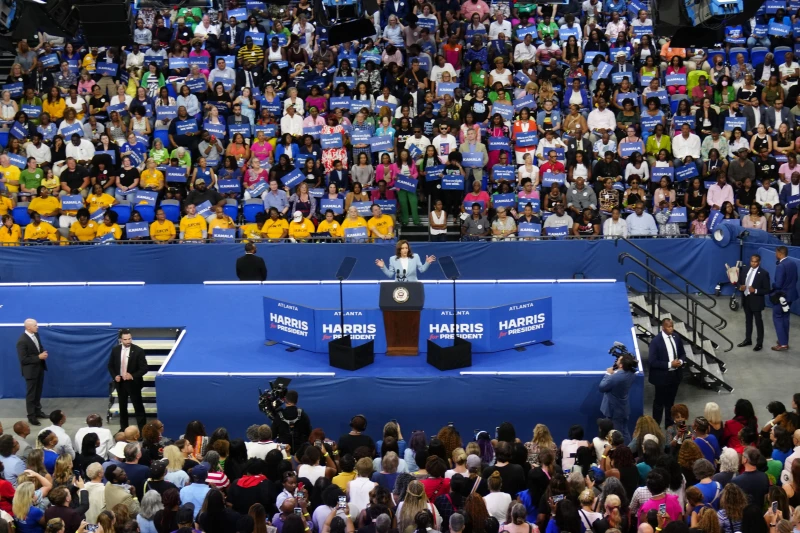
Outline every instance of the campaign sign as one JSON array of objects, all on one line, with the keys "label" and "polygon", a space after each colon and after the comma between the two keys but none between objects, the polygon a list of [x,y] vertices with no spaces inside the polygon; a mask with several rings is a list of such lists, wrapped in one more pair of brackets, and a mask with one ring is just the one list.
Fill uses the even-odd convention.
[{"label": "campaign sign", "polygon": [[114,112],[116,112],[122,114],[127,114],[127,111],[126,106],[124,103],[122,103],[110,105],[107,109],[109,115]]},{"label": "campaign sign", "polygon": [[14,83],[6,84],[2,86],[2,91],[9,91],[11,98],[18,98],[23,96],[23,82],[16,82]]},{"label": "campaign sign", "polygon": [[674,167],[651,167],[651,181],[656,183],[660,182],[661,178],[666,177],[672,181],[674,178]]},{"label": "campaign sign", "polygon": [[496,165],[492,167],[492,171],[494,180],[499,181],[515,181],[516,171],[516,167],[513,165]]},{"label": "campaign sign", "polygon": [[529,344],[543,342],[552,340],[552,297],[547,297],[513,304],[496,307],[489,310],[491,328],[490,339],[491,351],[502,351]]},{"label": "campaign sign", "polygon": [[217,181],[218,188],[219,193],[237,193],[241,191],[241,182],[237,179],[221,179]]},{"label": "campaign sign", "polygon": [[589,64],[593,63],[594,58],[598,56],[604,57],[607,55],[600,51],[589,51],[584,53],[584,64]]},{"label": "campaign sign", "polygon": [[352,202],[350,207],[355,207],[359,215],[363,217],[371,216],[371,211],[372,201],[361,201],[359,202]]},{"label": "campaign sign", "polygon": [[[616,72],[611,74],[612,83],[616,84],[620,84],[625,78],[632,82],[634,74],[630,72]],[[623,93],[619,93],[616,101],[621,104],[623,99],[630,96]]]},{"label": "campaign sign", "polygon": [[444,173],[445,167],[444,165],[434,165],[424,169],[426,174],[425,178],[427,182],[428,181],[437,181],[441,179]]},{"label": "campaign sign", "polygon": [[277,38],[279,46],[283,47],[287,45],[288,44],[288,40],[285,33],[281,32],[282,33],[270,33],[268,37],[269,41],[271,42],[273,38]]},{"label": "campaign sign", "polygon": [[680,74],[674,73],[672,74],[666,74],[666,86],[686,86],[686,74]]},{"label": "campaign sign", "polygon": [[397,213],[397,204],[396,200],[376,200],[372,202],[380,206],[382,212],[389,215],[393,215]]},{"label": "campaign sign", "polygon": [[551,237],[558,239],[563,239],[568,235],[569,229],[566,225],[564,226],[560,226],[550,227],[546,228],[546,236]]},{"label": "campaign sign", "polygon": [[441,96],[448,95],[453,96],[454,90],[458,87],[458,83],[442,82],[438,82],[436,88],[437,96]]},{"label": "campaign sign", "polygon": [[[327,352],[328,343],[332,340],[340,338],[343,334],[350,336],[353,347],[370,341],[374,341],[374,349],[376,353],[386,353],[386,338],[384,329],[382,311],[378,309],[364,309],[358,310],[346,309],[344,319],[344,330],[342,330],[340,310],[329,310],[315,309],[314,314],[314,335],[316,339],[316,346],[313,350],[322,353]],[[367,228],[357,228],[365,230]]]},{"label": "campaign sign", "polygon": [[263,47],[265,39],[265,33],[245,31],[244,38],[250,37],[253,41],[253,44]]},{"label": "campaign sign", "polygon": [[695,119],[694,115],[681,116],[677,114],[673,116],[673,120],[675,124],[676,129],[680,129],[683,124],[688,124],[692,130],[695,128]]},{"label": "campaign sign", "polygon": [[487,34],[486,28],[482,24],[479,28],[475,28],[470,24],[467,28],[465,33],[465,37],[467,41],[471,42],[472,38],[477,35],[484,36]]},{"label": "campaign sign", "polygon": [[231,139],[233,139],[234,135],[239,134],[246,138],[251,138],[251,128],[249,124],[229,124],[228,127],[228,133]]},{"label": "campaign sign", "polygon": [[78,194],[79,195],[66,195],[61,197],[61,209],[66,210],[77,210],[83,207],[84,204],[82,196]]},{"label": "campaign sign", "polygon": [[141,205],[147,205],[154,206],[156,202],[158,195],[158,191],[144,190],[139,190],[135,195],[134,204]]},{"label": "campaign sign", "polygon": [[184,84],[188,87],[191,93],[203,93],[206,89],[206,81],[202,78],[194,78],[192,79],[186,79]]},{"label": "campaign sign", "polygon": [[464,176],[460,175],[450,174],[442,175],[441,188],[443,190],[455,190],[464,191]]},{"label": "campaign sign", "polygon": [[188,66],[196,66],[201,69],[209,69],[209,60],[210,58],[202,56],[192,57],[187,58]]},{"label": "campaign sign", "polygon": [[483,152],[463,152],[462,155],[462,166],[469,168],[479,168],[483,167]]},{"label": "campaign sign", "polygon": [[367,241],[367,227],[355,227],[353,228],[345,228],[344,230],[345,242],[352,243],[362,243]]},{"label": "campaign sign", "polygon": [[165,177],[167,182],[173,182],[185,183],[187,179],[186,169],[182,167],[173,167],[171,166],[166,168]]},{"label": "campaign sign", "polygon": [[274,138],[277,133],[277,124],[269,124],[267,125],[256,125],[254,128],[256,133],[263,130],[265,138]]},{"label": "campaign sign", "polygon": [[157,114],[157,118],[160,120],[166,120],[173,119],[177,117],[177,106],[160,106],[156,108]]},{"label": "campaign sign", "polygon": [[142,222],[130,222],[125,225],[125,230],[127,238],[150,237],[149,224],[143,220]]},{"label": "campaign sign", "polygon": [[57,67],[60,63],[57,55],[53,53],[54,54],[43,55],[39,60],[45,68],[50,68]]},{"label": "campaign sign", "polygon": [[578,27],[570,28],[563,27],[559,29],[559,40],[565,42],[571,36],[578,38]]},{"label": "campaign sign", "polygon": [[646,96],[648,98],[658,98],[662,106],[663,105],[667,105],[669,102],[669,97],[667,91],[662,89],[663,90],[653,91],[649,92]]},{"label": "campaign sign", "polygon": [[102,224],[104,217],[107,210],[105,209],[97,209],[93,214],[92,213],[89,219]]},{"label": "campaign sign", "polygon": [[514,75],[514,81],[523,87],[529,82],[531,81],[529,77],[521,70],[518,70]]},{"label": "campaign sign", "polygon": [[[397,108],[397,104],[390,102],[376,99],[375,106],[375,111],[380,111],[384,107],[388,108],[391,112],[393,117]],[[434,105],[434,112],[435,114],[437,109],[435,103]]]},{"label": "campaign sign", "polygon": [[608,78],[611,73],[612,65],[606,62],[601,62],[598,66],[594,73],[593,78],[595,80]]},{"label": "campaign sign", "polygon": [[211,214],[211,210],[212,206],[208,199],[200,204],[196,205],[196,214],[203,217],[203,218],[207,217]]},{"label": "campaign sign", "polygon": [[112,77],[117,75],[119,65],[115,63],[101,62],[96,62],[96,72],[104,76],[112,76]]},{"label": "campaign sign", "polygon": [[10,133],[14,138],[20,139],[28,137],[29,133],[28,129],[24,126],[18,122],[14,122],[11,128]]},{"label": "campaign sign", "polygon": [[409,154],[412,159],[416,159],[421,156],[422,156],[423,153],[421,148],[415,144],[411,144],[408,149],[409,150]]},{"label": "campaign sign", "polygon": [[320,144],[322,149],[329,149],[342,148],[343,144],[342,135],[338,133],[332,133],[328,134],[320,134]]},{"label": "campaign sign", "polygon": [[725,118],[724,129],[726,131],[731,131],[738,127],[744,131],[746,128],[746,117],[729,117],[729,116]]},{"label": "campaign sign", "polygon": [[509,121],[513,120],[514,114],[514,107],[511,105],[495,103],[492,107],[492,114],[496,113],[500,115],[504,120]]},{"label": "campaign sign", "polygon": [[[351,90],[355,88],[356,81],[356,77],[333,77],[333,86],[338,88],[338,85],[343,83]],[[340,106],[338,107],[349,108],[349,104],[346,106]],[[334,108],[333,104],[331,104],[331,108]]]},{"label": "campaign sign", "polygon": [[632,154],[636,152],[643,154],[644,152],[644,146],[642,142],[624,142],[620,144],[620,152],[622,157],[627,158],[631,157]]},{"label": "campaign sign", "polygon": [[670,216],[668,220],[669,223],[685,223],[688,221],[687,208],[685,207],[676,207],[671,210]]},{"label": "campaign sign", "polygon": [[518,236],[521,238],[526,238],[539,237],[541,234],[541,224],[531,223],[527,222],[523,222],[518,225]]},{"label": "campaign sign", "polygon": [[421,16],[417,20],[417,25],[421,28],[425,28],[429,29],[432,34],[438,21],[434,18],[425,18]]},{"label": "campaign sign", "polygon": [[231,242],[235,241],[237,232],[236,228],[221,228],[217,227],[212,229],[211,233],[211,237],[216,241],[223,242]]},{"label": "campaign sign", "polygon": [[376,152],[387,151],[391,149],[393,145],[391,136],[381,136],[379,137],[371,137],[368,144],[372,145],[371,146],[371,152]]},{"label": "campaign sign", "polygon": [[395,180],[395,186],[400,190],[415,193],[417,189],[418,180],[407,176],[402,175],[398,175]]},{"label": "campaign sign", "polygon": [[519,198],[517,208],[518,212],[523,212],[526,206],[530,204],[533,212],[536,213],[540,211],[540,200],[532,198]]},{"label": "campaign sign", "polygon": [[513,208],[516,204],[516,195],[513,193],[507,193],[503,194],[496,194],[492,197],[492,201],[495,208],[500,207]]},{"label": "campaign sign", "polygon": [[26,157],[18,154],[7,153],[11,164],[21,169],[25,169],[27,166],[27,161]]},{"label": "campaign sign", "polygon": [[188,120],[176,121],[176,131],[178,135],[185,135],[191,133],[197,133],[198,129],[196,120]]},{"label": "campaign sign", "polygon": [[29,104],[24,104],[21,106],[21,110],[26,113],[29,119],[37,119],[41,115],[42,111],[42,107]]},{"label": "campaign sign", "polygon": [[633,26],[634,37],[639,38],[645,35],[653,35],[653,26]]},{"label": "campaign sign", "polygon": [[342,214],[344,211],[344,199],[337,199],[321,198],[320,201],[320,212],[324,214],[327,210],[331,210],[335,214]]},{"label": "campaign sign", "polygon": [[515,111],[520,112],[523,108],[536,109],[536,100],[534,95],[525,95],[525,96],[518,98],[513,101]]},{"label": "campaign sign", "polygon": [[711,209],[706,222],[709,232],[713,232],[723,219],[722,213],[718,210]]},{"label": "campaign sign", "polygon": [[786,6],[786,0],[768,0],[765,5],[766,13],[769,14],[775,14],[779,8],[785,10]]},{"label": "campaign sign", "polygon": [[68,64],[68,68],[72,71],[77,73],[80,70],[79,61],[78,59],[73,59],[71,60],[66,60]]},{"label": "campaign sign", "polygon": [[684,181],[697,176],[698,174],[696,165],[692,163],[683,166],[675,169],[675,181]]},{"label": "campaign sign", "polygon": [[325,193],[325,189],[323,188],[309,188],[309,195],[315,199],[319,199],[323,197]]},{"label": "campaign sign", "polygon": [[490,309],[458,309],[457,314],[457,324],[454,325],[453,310],[424,308],[420,316],[419,343],[420,351],[427,351],[427,341],[433,341],[438,345],[443,347],[452,346],[455,335],[472,343],[473,352],[492,352],[489,329],[490,319]]},{"label": "campaign sign", "polygon": [[336,109],[340,108],[349,110],[351,103],[351,99],[347,97],[331,97],[329,103],[331,109]]},{"label": "campaign sign", "polygon": [[654,130],[655,126],[662,123],[662,117],[658,116],[652,117],[646,114],[641,117],[640,121],[642,130],[646,132],[650,132]]},{"label": "campaign sign", "polygon": [[314,310],[311,308],[287,302],[265,297],[264,302],[265,339],[300,348],[315,350],[314,325]]},{"label": "campaign sign", "polygon": [[788,209],[792,209],[797,208],[800,203],[800,195],[793,195],[795,196],[790,196],[788,200],[787,199],[786,208]]},{"label": "campaign sign", "polygon": [[248,12],[246,8],[236,8],[227,10],[227,14],[228,18],[235,18],[238,22],[245,20],[248,16]]},{"label": "campaign sign", "polygon": [[536,26],[529,26],[527,27],[521,27],[517,29],[516,33],[519,40],[524,40],[525,35],[530,35],[535,39],[537,35]]},{"label": "campaign sign", "polygon": [[168,60],[169,69],[189,69],[189,63],[188,58],[172,57]]},{"label": "campaign sign", "polygon": [[516,138],[516,145],[520,147],[532,147],[538,145],[538,137],[537,132],[531,131],[527,132],[523,132],[517,133]]},{"label": "campaign sign", "polygon": [[351,136],[351,140],[354,145],[365,144],[370,144],[371,135],[369,131],[361,130],[354,130]]},{"label": "campaign sign", "polygon": [[566,178],[565,174],[561,173],[557,174],[550,172],[544,172],[542,178],[542,187],[548,188],[554,183],[561,185],[565,184]]},{"label": "campaign sign", "polygon": [[786,37],[790,34],[791,30],[789,26],[773,22],[769,24],[768,34],[773,36],[782,37]]},{"label": "campaign sign", "polygon": [[291,188],[294,187],[300,183],[305,180],[305,174],[298,169],[295,169],[283,176],[281,180],[284,186]]},{"label": "campaign sign", "polygon": [[107,244],[115,241],[116,240],[113,233],[108,233],[96,238],[96,242],[100,244]]},{"label": "campaign sign", "polygon": [[319,139],[320,137],[322,126],[313,126],[309,127],[303,127],[303,135],[309,135],[315,139]]},{"label": "campaign sign", "polygon": [[761,38],[766,36],[769,30],[768,26],[765,24],[756,24],[753,30],[752,35],[757,38]]}]

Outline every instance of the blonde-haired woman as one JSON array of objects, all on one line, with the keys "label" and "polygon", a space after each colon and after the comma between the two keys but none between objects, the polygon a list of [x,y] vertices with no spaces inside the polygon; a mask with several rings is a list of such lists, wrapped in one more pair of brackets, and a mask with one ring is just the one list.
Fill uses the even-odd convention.
[{"label": "blonde-haired woman", "polygon": [[441,516],[436,508],[428,499],[424,487],[420,481],[415,480],[409,483],[404,501],[399,504],[397,509],[398,523],[398,530],[402,533],[406,533],[407,529],[415,527],[415,518],[418,512],[425,510],[430,511],[434,517],[433,529],[438,529],[441,523]]},{"label": "blonde-haired woman", "polygon": [[17,486],[15,495],[12,504],[12,512],[14,519],[16,529],[28,533],[43,533],[45,523],[44,512],[36,506],[34,484],[30,481],[21,483]]},{"label": "blonde-haired woman", "polygon": [[466,465],[467,454],[464,448],[459,447],[454,449],[451,455],[451,459],[454,466],[453,468],[446,471],[445,476],[446,479],[450,479],[455,473],[460,474],[466,478],[470,474]]},{"label": "blonde-haired woman", "polygon": [[74,476],[73,473],[73,462],[72,457],[68,454],[60,454],[56,460],[53,476],[53,483],[54,487],[63,486],[68,488],[72,485]]},{"label": "blonde-haired woman", "polygon": [[709,429],[709,434],[715,436],[721,444],[724,431],[724,422],[722,416],[721,410],[718,404],[714,402],[709,402],[705,405],[704,412],[704,417],[708,420],[710,428]]},{"label": "blonde-haired woman", "polygon": [[[97,524],[99,527],[95,533],[114,533],[115,529],[116,519],[115,513],[109,510],[105,510],[99,514],[97,520]],[[76,533],[82,533],[81,529]],[[80,527],[83,528],[84,524]]]},{"label": "blonde-haired woman", "polygon": [[524,445],[528,452],[527,462],[531,465],[536,467],[539,463],[538,454],[544,449],[550,449],[555,455],[557,451],[557,447],[547,426],[543,424],[537,424],[534,428],[531,442],[526,442]]},{"label": "blonde-haired woman", "polygon": [[185,459],[182,453],[178,447],[174,445],[169,445],[164,448],[163,453],[164,459],[168,461],[167,468],[167,473],[164,478],[167,481],[172,483],[180,489],[189,483],[189,476],[183,469]]},{"label": "blonde-haired woman", "polygon": [[27,468],[33,472],[45,478],[52,483],[52,476],[48,473],[44,463],[44,452],[43,448],[37,448],[32,449],[28,456],[26,463]]}]

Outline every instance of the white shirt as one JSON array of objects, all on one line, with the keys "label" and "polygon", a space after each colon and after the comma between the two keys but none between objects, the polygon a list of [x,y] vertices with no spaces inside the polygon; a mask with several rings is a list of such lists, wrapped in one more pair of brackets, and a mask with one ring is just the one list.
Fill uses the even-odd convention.
[{"label": "white shirt", "polygon": [[62,427],[57,425],[53,425],[46,427],[39,431],[38,435],[41,435],[44,431],[48,430],[52,432],[59,438],[55,448],[60,453],[65,453],[70,455],[74,459],[76,454],[72,444],[72,440]]},{"label": "white shirt", "polygon": [[692,133],[690,133],[688,138],[684,138],[682,134],[675,137],[672,140],[673,156],[677,159],[683,160],[687,156],[692,156],[693,159],[699,159],[701,155],[701,142],[698,136]]},{"label": "white shirt", "polygon": [[671,364],[677,357],[676,351],[677,349],[677,342],[681,342],[675,338],[674,334],[671,337],[662,331],[661,334],[665,343],[669,360],[669,371],[674,371],[675,369]]},{"label": "white shirt", "polygon": [[442,164],[445,164],[448,159],[448,154],[456,150],[457,146],[455,137],[450,134],[444,135],[440,134],[433,139],[431,144],[434,146],[440,155],[440,160]]},{"label": "white shirt", "polygon": [[66,143],[66,157],[72,157],[79,161],[90,160],[95,156],[95,148],[89,140],[81,138],[80,145],[76,146],[70,141]]},{"label": "white shirt", "polygon": [[128,365],[130,354],[130,347],[121,346],[120,365],[120,374],[121,376],[128,372]]},{"label": "white shirt", "polygon": [[219,35],[219,27],[211,23],[207,28],[202,22],[197,25],[194,31],[194,37],[200,37],[208,35]]},{"label": "white shirt", "polygon": [[627,225],[624,219],[621,218],[615,222],[610,216],[603,224],[603,235],[610,236],[615,236],[627,237]]},{"label": "white shirt", "polygon": [[778,192],[774,188],[770,187],[766,190],[763,186],[759,187],[756,193],[756,202],[763,206],[768,205],[773,206],[779,203],[779,196]]},{"label": "white shirt", "polygon": [[602,111],[598,108],[590,112],[587,119],[587,124],[591,132],[599,129],[605,129],[613,131],[617,125],[615,114],[608,108]]},{"label": "white shirt", "polygon": [[280,126],[282,134],[289,133],[294,136],[301,136],[303,132],[303,120],[301,115],[297,113],[293,117],[287,114],[281,118]]},{"label": "white shirt", "polygon": [[145,57],[141,51],[137,54],[132,53],[134,52],[129,52],[126,57],[126,69],[135,68],[140,68],[143,66]]},{"label": "white shirt", "polygon": [[25,332],[33,342],[34,344],[37,348],[37,350],[41,350],[41,347],[37,338],[35,334],[28,331],[25,331]]},{"label": "white shirt", "polygon": [[524,42],[517,44],[514,50],[514,58],[515,62],[531,61],[535,59],[536,48],[533,44],[527,45]]},{"label": "white shirt", "polygon": [[[255,458],[264,460],[268,452],[274,449],[279,449],[278,443],[271,441],[265,441],[263,442],[249,442],[245,443],[246,446],[248,459],[252,459]],[[287,457],[286,452],[281,450],[284,457]]]},{"label": "white shirt", "polygon": [[509,20],[504,20],[501,24],[496,21],[492,22],[489,27],[489,40],[498,40],[499,34],[504,33],[506,37],[511,38],[512,36],[512,26]]},{"label": "white shirt", "polygon": [[37,164],[42,164],[46,162],[51,162],[51,151],[50,147],[43,143],[40,143],[40,147],[38,149],[31,141],[25,145],[26,153],[28,157],[35,157]]},{"label": "white shirt", "polygon": [[511,498],[510,495],[504,492],[495,492],[484,496],[484,501],[489,515],[494,517],[499,521],[505,521],[509,506],[511,502]]},{"label": "white shirt", "polygon": [[443,72],[449,72],[451,76],[451,79],[456,79],[456,74],[454,68],[450,63],[446,63],[444,67],[436,65],[431,68],[430,75],[430,79],[435,82],[441,82]]},{"label": "white shirt", "polygon": [[81,449],[83,438],[90,433],[95,433],[100,441],[100,445],[96,450],[96,454],[106,459],[108,458],[108,451],[111,447],[113,442],[113,435],[109,429],[101,427],[83,427],[76,431],[75,438],[75,444],[74,448],[77,453],[81,453]]},{"label": "white shirt", "polygon": [[[745,286],[748,287],[752,287],[754,278],[758,270],[751,267],[746,277]],[[757,290],[756,289],[753,294],[757,294]],[[748,290],[746,294],[750,294]]]},{"label": "white shirt", "polygon": [[751,108],[754,114],[754,123],[756,126],[762,123],[760,112],[760,108],[761,107],[755,106]]}]

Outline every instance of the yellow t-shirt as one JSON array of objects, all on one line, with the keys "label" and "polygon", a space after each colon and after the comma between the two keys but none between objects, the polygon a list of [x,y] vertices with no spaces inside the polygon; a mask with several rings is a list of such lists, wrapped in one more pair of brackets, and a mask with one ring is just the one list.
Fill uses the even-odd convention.
[{"label": "yellow t-shirt", "polygon": [[353,472],[343,472],[337,475],[332,479],[332,483],[340,487],[343,491],[347,491],[347,484],[353,480],[357,478],[357,474],[354,470]]},{"label": "yellow t-shirt", "polygon": [[216,217],[208,224],[209,233],[213,234],[213,230],[217,228],[224,229],[234,229],[236,226],[232,219],[226,215],[224,218],[220,219]]},{"label": "yellow t-shirt", "polygon": [[90,194],[86,200],[86,204],[90,212],[90,213],[94,214],[98,209],[107,209],[113,205],[116,199],[110,195],[106,193],[102,193],[101,195]]},{"label": "yellow t-shirt", "polygon": [[99,225],[96,236],[99,238],[109,233],[113,233],[115,239],[117,240],[121,239],[122,231],[118,224],[114,223],[112,226],[108,226],[104,223]]},{"label": "yellow t-shirt", "polygon": [[273,239],[277,239],[283,236],[284,231],[288,231],[289,225],[285,219],[280,218],[277,220],[268,219],[263,226],[262,231],[266,234],[268,238]]},{"label": "yellow t-shirt", "polygon": [[309,238],[311,233],[315,231],[314,223],[308,218],[304,218],[301,222],[294,222],[294,221],[289,224],[289,236],[296,239],[305,239]]},{"label": "yellow t-shirt", "polygon": [[392,219],[389,215],[383,214],[379,217],[374,217],[368,222],[369,234],[372,238],[377,236],[375,232],[376,228],[382,235],[391,235],[393,231],[393,227],[394,223]]},{"label": "yellow t-shirt", "polygon": [[259,229],[257,223],[251,223],[243,226],[242,229],[242,234],[243,238],[252,239],[261,239],[266,237],[266,231],[263,227]]},{"label": "yellow t-shirt", "polygon": [[160,170],[156,169],[151,171],[150,169],[145,169],[140,175],[140,183],[143,188],[150,187],[161,188],[164,183],[164,175]]},{"label": "yellow t-shirt", "polygon": [[7,214],[13,209],[14,205],[13,201],[9,197],[0,196],[0,216]]},{"label": "yellow t-shirt", "polygon": [[13,180],[19,182],[21,170],[19,168],[13,165],[9,165],[8,167],[0,167],[0,172],[5,180],[5,186],[9,193],[19,193],[19,183],[15,185],[8,182]]},{"label": "yellow t-shirt", "polygon": [[321,233],[326,232],[330,233],[331,237],[338,238],[343,236],[343,230],[341,226],[338,221],[334,220],[330,223],[326,220],[322,220],[317,228],[317,232]]},{"label": "yellow t-shirt", "polygon": [[61,98],[55,103],[50,103],[46,97],[43,102],[43,112],[47,113],[51,116],[51,120],[54,121],[58,120],[62,118],[66,108],[66,99]]},{"label": "yellow t-shirt", "polygon": [[32,223],[27,225],[24,232],[24,238],[26,241],[31,240],[49,240],[54,242],[58,239],[56,238],[57,230],[52,225],[42,220],[38,226],[36,226]]},{"label": "yellow t-shirt", "polygon": [[4,226],[5,225],[0,226],[0,246],[4,246],[15,245],[20,242],[21,230],[19,225],[13,224],[10,229]]},{"label": "yellow t-shirt", "polygon": [[203,232],[206,231],[208,226],[206,220],[201,216],[197,215],[191,218],[187,216],[181,219],[180,224],[180,230],[184,235],[184,240],[197,239],[203,239]]},{"label": "yellow t-shirt", "polygon": [[84,56],[81,63],[83,68],[87,70],[88,72],[93,74],[96,69],[96,58],[90,53]]},{"label": "yellow t-shirt", "polygon": [[163,223],[157,220],[150,224],[150,236],[153,240],[160,241],[167,241],[175,238],[176,234],[176,230],[173,222],[166,220]]},{"label": "yellow t-shirt", "polygon": [[49,196],[46,198],[36,197],[32,199],[28,208],[30,210],[38,213],[43,216],[53,213],[56,210],[60,209],[61,203],[57,197]]},{"label": "yellow t-shirt", "polygon": [[99,224],[91,220],[90,219],[85,228],[77,221],[72,224],[70,228],[70,233],[74,234],[80,242],[85,242],[93,240],[97,237],[97,233]]},{"label": "yellow t-shirt", "polygon": [[356,228],[363,227],[368,227],[366,222],[364,218],[359,216],[356,220],[353,220],[348,217],[345,218],[342,224],[342,235],[346,237],[346,229]]}]

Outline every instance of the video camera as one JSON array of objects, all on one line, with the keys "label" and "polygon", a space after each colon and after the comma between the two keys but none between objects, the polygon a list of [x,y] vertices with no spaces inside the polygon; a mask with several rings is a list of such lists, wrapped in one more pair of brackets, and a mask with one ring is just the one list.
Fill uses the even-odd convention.
[{"label": "video camera", "polygon": [[638,364],[636,356],[630,352],[626,346],[622,343],[616,340],[611,348],[610,348],[608,353],[614,357],[616,361],[613,367],[615,370],[619,368],[618,364],[619,358],[625,356],[629,356]]},{"label": "video camera", "polygon": [[276,380],[269,382],[270,390],[262,391],[259,387],[259,397],[258,406],[260,411],[267,415],[270,419],[274,419],[279,409],[283,406],[286,395],[288,391],[288,386],[292,379],[286,378],[277,378]]}]

